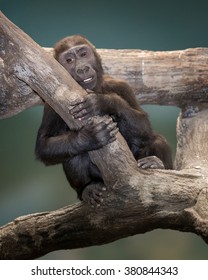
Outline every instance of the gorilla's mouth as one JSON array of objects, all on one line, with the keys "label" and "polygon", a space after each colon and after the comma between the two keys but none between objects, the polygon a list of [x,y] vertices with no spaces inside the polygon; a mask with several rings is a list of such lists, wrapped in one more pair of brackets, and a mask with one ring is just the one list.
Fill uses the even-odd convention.
[{"label": "gorilla's mouth", "polygon": [[82,87],[86,89],[93,89],[95,86],[97,82],[96,75],[92,75],[94,76],[91,76],[87,78],[86,78],[79,82]]},{"label": "gorilla's mouth", "polygon": [[95,77],[90,77],[88,78],[83,80],[83,83],[90,83],[94,78]]}]

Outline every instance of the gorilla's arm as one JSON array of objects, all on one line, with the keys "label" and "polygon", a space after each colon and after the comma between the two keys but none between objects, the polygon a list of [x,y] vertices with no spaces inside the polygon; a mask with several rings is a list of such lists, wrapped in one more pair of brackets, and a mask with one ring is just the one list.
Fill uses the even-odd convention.
[{"label": "gorilla's arm", "polygon": [[[106,82],[106,88],[107,92],[102,94],[95,94],[91,93],[80,99],[76,100],[71,104],[75,107],[71,111],[74,117],[84,119],[94,115],[101,114],[99,115],[107,114],[111,115],[118,125],[120,131],[125,138],[135,158],[138,160],[142,158],[147,158],[138,163],[141,168],[164,168],[173,169],[171,151],[167,142],[164,137],[153,132],[147,113],[145,112],[139,107],[134,94],[129,86],[124,82],[112,80],[107,84]],[[161,161],[157,161],[159,157]]]},{"label": "gorilla's arm", "polygon": [[[128,133],[123,134],[131,138],[137,137],[138,139],[146,135],[151,138],[152,132],[151,126],[147,115],[142,109],[137,107],[135,99],[135,104],[133,108],[128,102],[116,93],[108,92],[109,93],[97,94],[91,93],[87,95],[72,102],[71,105],[74,106],[71,112],[74,118],[81,119],[86,119],[93,116],[98,115],[103,115],[107,114],[111,116],[118,124],[119,128],[122,134],[122,130],[128,129]],[[129,97],[127,91],[126,95]]]},{"label": "gorilla's arm", "polygon": [[[100,148],[116,139],[116,135],[118,131],[117,125],[113,122],[111,118],[106,118],[105,121],[96,121],[96,122],[92,119],[88,120],[85,125],[78,131],[70,131],[66,125],[63,121],[50,107],[46,105],[45,107],[44,114],[41,126],[38,133],[36,144],[36,157],[47,165],[62,163],[66,160],[75,156],[79,154],[84,153],[88,151]],[[57,132],[59,133],[57,136]]]},{"label": "gorilla's arm", "polygon": [[97,115],[103,115],[105,114],[117,116],[120,120],[122,118],[129,119],[130,123],[134,118],[139,118],[144,119],[148,121],[148,117],[146,113],[140,108],[138,104],[134,94],[130,86],[125,82],[118,80],[113,79],[105,75],[101,90],[101,92],[97,92],[93,93],[92,91],[84,97],[78,99],[70,104],[75,107],[71,111],[72,115],[76,118],[81,118],[86,119],[92,116]]}]

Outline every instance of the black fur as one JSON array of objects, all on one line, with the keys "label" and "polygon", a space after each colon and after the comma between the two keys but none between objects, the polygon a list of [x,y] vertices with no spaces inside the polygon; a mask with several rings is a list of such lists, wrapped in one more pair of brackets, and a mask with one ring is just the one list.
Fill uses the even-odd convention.
[{"label": "black fur", "polygon": [[[127,141],[128,145],[141,168],[163,168],[172,169],[172,164],[171,151],[164,137],[154,132],[151,127],[147,114],[139,107],[134,94],[128,84],[123,81],[119,81],[104,75],[101,60],[94,46],[82,36],[77,35],[65,38],[57,43],[54,48],[55,57],[67,70],[78,83],[85,89],[91,92],[84,97],[72,102],[73,109],[70,111],[74,118],[78,118],[86,121],[86,125],[78,131],[72,131],[60,117],[49,105],[45,105],[44,113],[42,123],[37,136],[36,151],[37,158],[42,161],[47,165],[62,163],[67,178],[70,184],[77,192],[80,199],[83,199],[93,206],[98,205],[102,202],[102,195],[105,190],[99,169],[89,160],[88,151],[98,149],[115,140],[118,129]],[[106,114],[110,116],[107,120],[96,124],[93,119],[93,116]]]}]

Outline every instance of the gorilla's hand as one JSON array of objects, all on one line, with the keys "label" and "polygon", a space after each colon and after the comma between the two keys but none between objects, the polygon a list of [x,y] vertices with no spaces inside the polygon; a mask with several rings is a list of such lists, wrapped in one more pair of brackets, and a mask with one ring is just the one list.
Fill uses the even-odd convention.
[{"label": "gorilla's hand", "polygon": [[81,98],[76,99],[75,101],[71,102],[71,106],[73,106],[73,107],[70,112],[73,116],[74,118],[79,119],[86,119],[93,116],[100,115],[102,112],[102,104],[103,96],[100,94],[91,93]]},{"label": "gorilla's hand", "polygon": [[78,135],[77,140],[77,144],[81,147],[82,147],[83,152],[98,149],[116,140],[116,135],[118,132],[117,124],[111,120],[113,119],[109,116],[105,116],[101,118],[99,117],[94,117],[89,119],[79,132]]}]

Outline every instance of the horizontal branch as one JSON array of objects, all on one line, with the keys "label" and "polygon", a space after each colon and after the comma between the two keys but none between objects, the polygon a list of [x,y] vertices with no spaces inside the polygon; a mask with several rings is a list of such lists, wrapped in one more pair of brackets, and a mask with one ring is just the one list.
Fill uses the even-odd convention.
[{"label": "horizontal branch", "polygon": [[129,236],[159,228],[193,232],[203,237],[208,243],[208,217],[207,186],[202,176],[194,171],[195,175],[190,174],[193,172],[185,173],[174,171],[150,171],[144,175],[134,174],[128,184],[124,187],[111,189],[108,193],[109,196],[98,210],[89,208],[82,203],[78,203],[55,211],[35,214],[21,217],[8,224],[0,229],[0,259],[31,259],[36,258],[55,250],[80,248],[88,246],[99,245],[107,243]]},{"label": "horizontal branch", "polygon": [[[98,49],[99,54],[101,55],[105,72],[106,73],[116,78],[125,80],[131,85],[140,104],[149,104],[172,105],[183,107],[184,105],[196,103],[206,103],[208,99],[208,48],[197,48],[177,51],[156,51],[134,50],[114,50]],[[36,93],[37,88],[31,88],[30,85],[13,75],[9,67],[7,58],[12,54],[8,52],[8,48],[13,49],[9,42],[4,41],[4,33],[5,27],[4,24],[5,19],[0,18],[0,26],[4,27],[1,31],[0,36],[1,47],[0,54],[0,119],[9,117],[18,113],[29,107],[42,104],[42,100]],[[53,57],[53,50],[49,48],[44,50]],[[47,68],[42,73],[42,79],[47,73]],[[52,63],[51,67],[57,67],[57,64]],[[38,58],[38,54],[34,52],[33,55]],[[66,74],[62,74],[64,78],[65,75],[67,80]],[[68,76],[68,81],[72,82]],[[51,76],[52,79],[56,78]]]},{"label": "horizontal branch", "polygon": [[127,80],[134,90],[135,93],[140,104],[145,104],[175,105],[179,107],[183,107],[183,105],[196,102],[199,103],[208,102],[208,48],[197,48],[193,49],[189,49],[176,51],[156,51],[134,50],[100,50],[100,51],[106,72],[116,78]]},{"label": "horizontal branch", "polygon": [[[140,104],[149,104],[174,105],[181,107],[188,104],[199,103],[207,103],[208,99],[208,48],[190,48],[190,49],[174,51],[158,51],[136,50],[124,50],[102,49],[97,50],[102,58],[103,66],[106,74],[107,74],[118,79],[126,80],[131,85]],[[53,49],[49,48],[44,49],[53,57]]]}]

